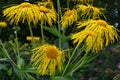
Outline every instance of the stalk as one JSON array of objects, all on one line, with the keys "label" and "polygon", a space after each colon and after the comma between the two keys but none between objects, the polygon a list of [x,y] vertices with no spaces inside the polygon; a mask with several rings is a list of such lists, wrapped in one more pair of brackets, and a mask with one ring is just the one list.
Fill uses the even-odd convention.
[{"label": "stalk", "polygon": [[75,53],[79,46],[79,43],[78,43],[73,52],[72,53],[72,54],[66,66],[65,67],[64,71],[63,71],[62,75],[63,77],[68,67],[69,66],[72,59]]},{"label": "stalk", "polygon": [[17,50],[18,58],[20,56],[19,47],[17,34],[17,31],[14,31],[16,39],[15,39]]},{"label": "stalk", "polygon": [[67,0],[67,7],[69,10],[69,6],[70,0]]},{"label": "stalk", "polygon": [[[58,17],[58,29],[60,33],[60,17],[62,16],[61,13],[60,1],[58,0],[57,1],[57,5]],[[61,48],[61,38],[59,36],[59,48]]]},{"label": "stalk", "polygon": [[32,28],[30,24],[30,22],[28,25],[31,37],[32,37],[32,42],[34,42],[33,37],[33,33]]},{"label": "stalk", "polygon": [[41,21],[41,32],[42,40],[42,44],[44,44],[44,36],[43,25],[43,21]]}]

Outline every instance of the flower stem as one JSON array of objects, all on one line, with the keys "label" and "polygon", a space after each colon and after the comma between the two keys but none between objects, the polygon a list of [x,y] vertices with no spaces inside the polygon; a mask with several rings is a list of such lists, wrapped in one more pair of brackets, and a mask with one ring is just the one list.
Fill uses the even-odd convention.
[{"label": "flower stem", "polygon": [[70,74],[77,70],[79,67],[80,69],[81,64],[80,64],[83,59],[88,55],[88,52],[84,54],[84,55],[79,61],[71,70]]},{"label": "flower stem", "polygon": [[32,42],[34,42],[33,37],[33,33],[32,28],[30,24],[31,23],[28,24],[29,28],[30,34],[32,38]]},{"label": "flower stem", "polygon": [[42,44],[44,44],[44,36],[43,25],[43,21],[41,21],[41,32],[42,40]]},{"label": "flower stem", "polygon": [[69,6],[70,0],[67,0],[67,7],[69,10]]},{"label": "flower stem", "polygon": [[[61,8],[60,10],[61,6],[60,8],[60,2],[61,1],[57,0],[57,5],[58,17],[58,29],[60,33],[60,22],[61,12]],[[59,48],[61,48],[61,38],[59,38]]]},{"label": "flower stem", "polygon": [[71,63],[75,63],[74,62],[81,54],[84,50],[82,47],[79,52],[74,58]]},{"label": "flower stem", "polygon": [[78,43],[75,48],[74,51],[73,51],[71,56],[66,66],[65,67],[64,71],[63,71],[62,75],[63,77],[65,73],[73,57],[75,53],[79,46],[79,43]]},{"label": "flower stem", "polygon": [[14,31],[16,39],[15,40],[17,49],[17,53],[19,57],[20,56],[19,49],[18,39],[17,35],[17,31]]}]

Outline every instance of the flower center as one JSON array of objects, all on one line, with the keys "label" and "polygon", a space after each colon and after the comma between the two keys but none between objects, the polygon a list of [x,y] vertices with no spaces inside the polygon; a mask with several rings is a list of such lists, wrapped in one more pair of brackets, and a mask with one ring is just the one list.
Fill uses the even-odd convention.
[{"label": "flower center", "polygon": [[102,26],[106,26],[108,24],[106,22],[102,20],[98,20],[97,23],[98,25]]},{"label": "flower center", "polygon": [[42,6],[40,6],[39,10],[41,11],[39,12],[47,13],[48,11],[48,9],[46,7]]},{"label": "flower center", "polygon": [[56,58],[58,54],[58,50],[54,47],[51,47],[51,46],[47,48],[47,52],[46,53],[47,57],[52,59],[56,59]]},{"label": "flower center", "polygon": [[22,3],[19,5],[22,7],[31,7],[31,4],[26,2]]},{"label": "flower center", "polygon": [[70,10],[66,12],[65,15],[68,16],[72,15],[74,13],[72,12],[74,11]]}]

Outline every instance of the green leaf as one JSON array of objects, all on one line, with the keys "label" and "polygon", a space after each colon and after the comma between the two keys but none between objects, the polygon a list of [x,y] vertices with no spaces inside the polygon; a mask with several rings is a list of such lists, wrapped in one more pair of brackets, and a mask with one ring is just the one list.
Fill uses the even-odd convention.
[{"label": "green leaf", "polygon": [[6,70],[7,69],[5,64],[0,64],[0,70],[5,69]]},{"label": "green leaf", "polygon": [[71,80],[69,79],[64,77],[56,76],[58,77],[54,77],[49,80]]},{"label": "green leaf", "polygon": [[7,73],[10,77],[12,74],[12,67],[8,69],[10,70],[7,71]]},{"label": "green leaf", "polygon": [[62,34],[55,28],[54,27],[50,27],[44,26],[44,29],[55,36],[58,37],[62,38]]},{"label": "green leaf", "polygon": [[17,64],[20,70],[21,69],[24,67],[25,63],[23,59],[24,58],[18,57],[17,58]]},{"label": "green leaf", "polygon": [[9,59],[7,58],[1,58],[0,61],[9,61]]},{"label": "green leaf", "polygon": [[27,73],[26,74],[26,80],[36,80],[34,77]]},{"label": "green leaf", "polygon": [[69,34],[68,36],[64,36],[60,37],[62,38],[62,41],[68,41],[72,38],[71,37]]},{"label": "green leaf", "polygon": [[31,67],[33,68],[26,68],[23,70],[21,71],[24,72],[37,74],[39,73],[37,72],[35,67]]},{"label": "green leaf", "polygon": [[98,56],[100,54],[94,54],[89,56],[88,56],[83,59],[80,65],[82,66],[80,67],[84,67],[84,65],[90,62]]},{"label": "green leaf", "polygon": [[24,80],[24,76],[25,77],[24,73],[20,71],[17,67],[13,65],[13,69],[19,79],[20,80]]}]

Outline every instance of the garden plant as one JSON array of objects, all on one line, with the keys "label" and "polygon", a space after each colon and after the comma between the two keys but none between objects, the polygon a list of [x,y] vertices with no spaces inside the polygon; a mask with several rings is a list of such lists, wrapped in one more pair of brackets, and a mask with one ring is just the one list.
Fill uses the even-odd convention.
[{"label": "garden plant", "polygon": [[[108,22],[105,13],[106,10],[103,8],[94,6],[94,0],[56,0],[40,0],[36,1],[23,1],[18,4],[12,4],[7,6],[3,6],[0,14],[1,18],[0,23],[0,37],[7,35],[4,39],[0,38],[0,80],[120,80],[120,65],[119,60],[115,64],[118,64],[117,70],[110,70],[115,66],[110,65],[115,63],[108,63],[113,59],[114,61],[114,56],[119,56],[119,37],[120,39],[119,33],[120,31]],[[4,30],[8,30],[9,33],[5,33]],[[109,64],[109,67],[103,64]],[[103,60],[106,63],[102,64]],[[107,75],[108,72],[112,74]],[[117,57],[115,60],[120,59]],[[61,5],[63,1],[64,5]],[[104,69],[107,72],[103,72]],[[111,54],[113,52],[116,54]],[[111,77],[109,75],[113,74]]]}]

